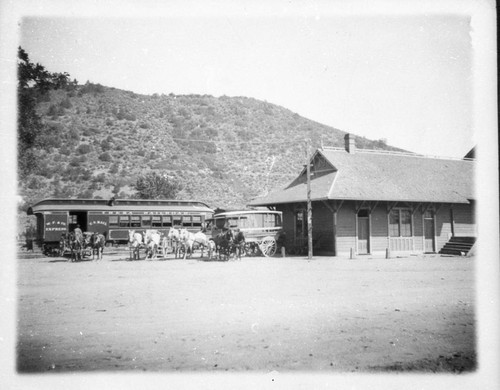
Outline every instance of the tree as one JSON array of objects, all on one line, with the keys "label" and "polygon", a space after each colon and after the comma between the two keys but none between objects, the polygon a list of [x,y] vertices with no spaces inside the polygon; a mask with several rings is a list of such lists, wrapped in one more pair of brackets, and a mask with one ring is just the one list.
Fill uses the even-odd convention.
[{"label": "tree", "polygon": [[166,173],[158,173],[153,171],[143,175],[139,176],[134,186],[136,191],[136,196],[141,199],[175,199],[178,193],[182,188],[181,183],[175,177],[167,175]]},{"label": "tree", "polygon": [[30,61],[27,53],[19,46],[18,51],[18,152],[18,164],[20,176],[26,176],[36,167],[37,161],[37,149],[48,147],[50,146],[50,141],[44,137],[46,128],[41,119],[36,112],[36,107],[37,101],[43,98],[49,90],[54,89],[65,88],[71,85],[76,85],[77,81],[70,82],[68,73],[49,73],[41,64],[34,64]]}]

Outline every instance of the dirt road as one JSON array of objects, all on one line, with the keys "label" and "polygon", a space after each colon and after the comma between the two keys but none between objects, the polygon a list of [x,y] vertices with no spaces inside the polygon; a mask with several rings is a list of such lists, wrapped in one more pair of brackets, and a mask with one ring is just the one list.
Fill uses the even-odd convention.
[{"label": "dirt road", "polygon": [[245,258],[241,261],[219,262],[188,260],[129,261],[123,257],[106,255],[101,262],[68,263],[59,258],[19,259],[18,288],[18,372],[79,372],[96,371],[213,372],[271,372],[370,372],[377,371],[446,372],[450,373],[473,372],[476,366],[474,296],[474,258],[434,257],[413,257],[394,259],[345,259],[318,257],[310,261],[303,258]]}]

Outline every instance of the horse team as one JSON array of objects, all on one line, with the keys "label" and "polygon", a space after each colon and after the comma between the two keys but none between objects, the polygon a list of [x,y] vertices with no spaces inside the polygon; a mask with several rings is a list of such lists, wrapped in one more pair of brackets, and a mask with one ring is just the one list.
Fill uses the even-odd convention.
[{"label": "horse team", "polygon": [[67,234],[63,234],[61,237],[59,252],[62,255],[69,250],[70,256],[69,261],[80,261],[86,252],[91,252],[93,261],[97,256],[97,261],[102,259],[104,249],[106,241],[104,235],[99,233],[82,233],[73,231]]},{"label": "horse team", "polygon": [[[245,237],[241,231],[228,229],[214,237],[209,237],[202,231],[195,233],[190,232],[186,229],[179,229],[171,227],[167,236],[156,230],[146,230],[142,233],[134,230],[129,230],[129,239],[130,259],[140,259],[140,250],[145,248],[146,259],[157,259],[160,247],[165,255],[167,247],[170,247],[176,258],[190,259],[195,249],[202,251],[199,257],[203,258],[205,249],[209,260],[216,259],[226,261],[232,256],[240,260],[245,248]],[[98,233],[73,231],[67,234],[62,234],[59,251],[60,255],[70,252],[69,261],[73,262],[82,260],[85,254],[92,254],[92,260],[102,260],[106,240],[104,234]]]},{"label": "horse team", "polygon": [[192,256],[195,248],[199,248],[201,252],[200,256],[202,259],[206,249],[208,260],[216,259],[228,261],[233,253],[236,258],[240,259],[244,249],[245,239],[243,233],[239,231],[235,233],[229,229],[214,237],[209,237],[202,231],[195,233],[190,232],[186,229],[179,229],[171,227],[167,235],[163,236],[156,230],[147,230],[142,234],[134,230],[129,230],[129,247],[131,251],[131,259],[139,259],[139,252],[141,247],[144,247],[146,252],[146,259],[156,259],[160,245],[165,254],[167,247],[170,247],[176,258],[181,258],[185,259]]}]

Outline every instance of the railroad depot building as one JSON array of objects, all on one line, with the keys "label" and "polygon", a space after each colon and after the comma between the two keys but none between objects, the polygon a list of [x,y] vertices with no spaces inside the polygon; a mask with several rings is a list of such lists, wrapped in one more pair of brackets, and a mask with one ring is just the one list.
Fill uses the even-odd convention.
[{"label": "railroad depot building", "polygon": [[[326,148],[316,150],[310,158],[313,244],[313,254],[341,256],[371,254],[381,254],[442,253],[466,254],[475,241],[476,234],[475,213],[475,200],[473,179],[475,162],[471,159],[450,159],[425,157],[413,154],[356,149],[354,136],[347,134],[345,138],[345,148]],[[284,189],[253,200],[248,206],[266,206],[283,212],[283,227],[286,237],[286,247],[290,249],[307,246],[307,171],[304,167],[298,177]]]}]

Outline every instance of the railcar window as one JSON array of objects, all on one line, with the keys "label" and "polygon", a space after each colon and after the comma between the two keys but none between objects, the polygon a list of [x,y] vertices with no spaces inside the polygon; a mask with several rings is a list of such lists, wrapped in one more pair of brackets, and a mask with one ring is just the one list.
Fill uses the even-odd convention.
[{"label": "railcar window", "polygon": [[255,214],[253,215],[255,226],[256,227],[260,227],[264,226],[264,218],[263,214]]},{"label": "railcar window", "polygon": [[162,225],[161,216],[153,216],[152,219],[152,226],[155,227],[161,227]]},{"label": "railcar window", "polygon": [[118,220],[118,216],[114,215],[110,215],[112,216],[109,216],[109,226],[111,227],[115,227],[119,226]]},{"label": "railcar window", "polygon": [[228,223],[226,227],[229,227],[230,229],[237,228],[238,226],[238,217],[230,217],[232,218],[228,218],[227,221]]},{"label": "railcar window", "polygon": [[251,224],[251,220],[246,216],[241,216],[239,222],[239,227],[242,228],[250,228],[254,226],[250,226]]},{"label": "railcar window", "polygon": [[142,216],[142,226],[145,227],[151,227],[151,216]]},{"label": "railcar window", "polygon": [[163,215],[162,220],[163,227],[172,227],[172,220],[171,216],[164,216]]},{"label": "railcar window", "polygon": [[72,224],[77,224],[78,220],[77,222],[77,216],[75,215],[69,215],[69,223]]},{"label": "railcar window", "polygon": [[193,216],[192,219],[192,225],[193,227],[197,227],[201,228],[202,225],[201,216]]},{"label": "railcar window", "polygon": [[279,214],[275,214],[275,223],[276,225],[274,226],[280,227],[282,226],[281,215]]},{"label": "railcar window", "polygon": [[275,225],[275,214],[267,213],[263,215],[264,219],[264,227],[274,227]]},{"label": "railcar window", "polygon": [[129,216],[120,216],[119,219],[119,226],[122,227],[130,227],[130,221]]},{"label": "railcar window", "polygon": [[185,227],[190,227],[192,226],[191,221],[191,216],[183,216],[182,219],[182,225]]},{"label": "railcar window", "polygon": [[182,217],[180,216],[173,216],[173,225],[176,226],[182,226]]},{"label": "railcar window", "polygon": [[130,216],[130,227],[140,227],[141,225],[140,216]]}]

